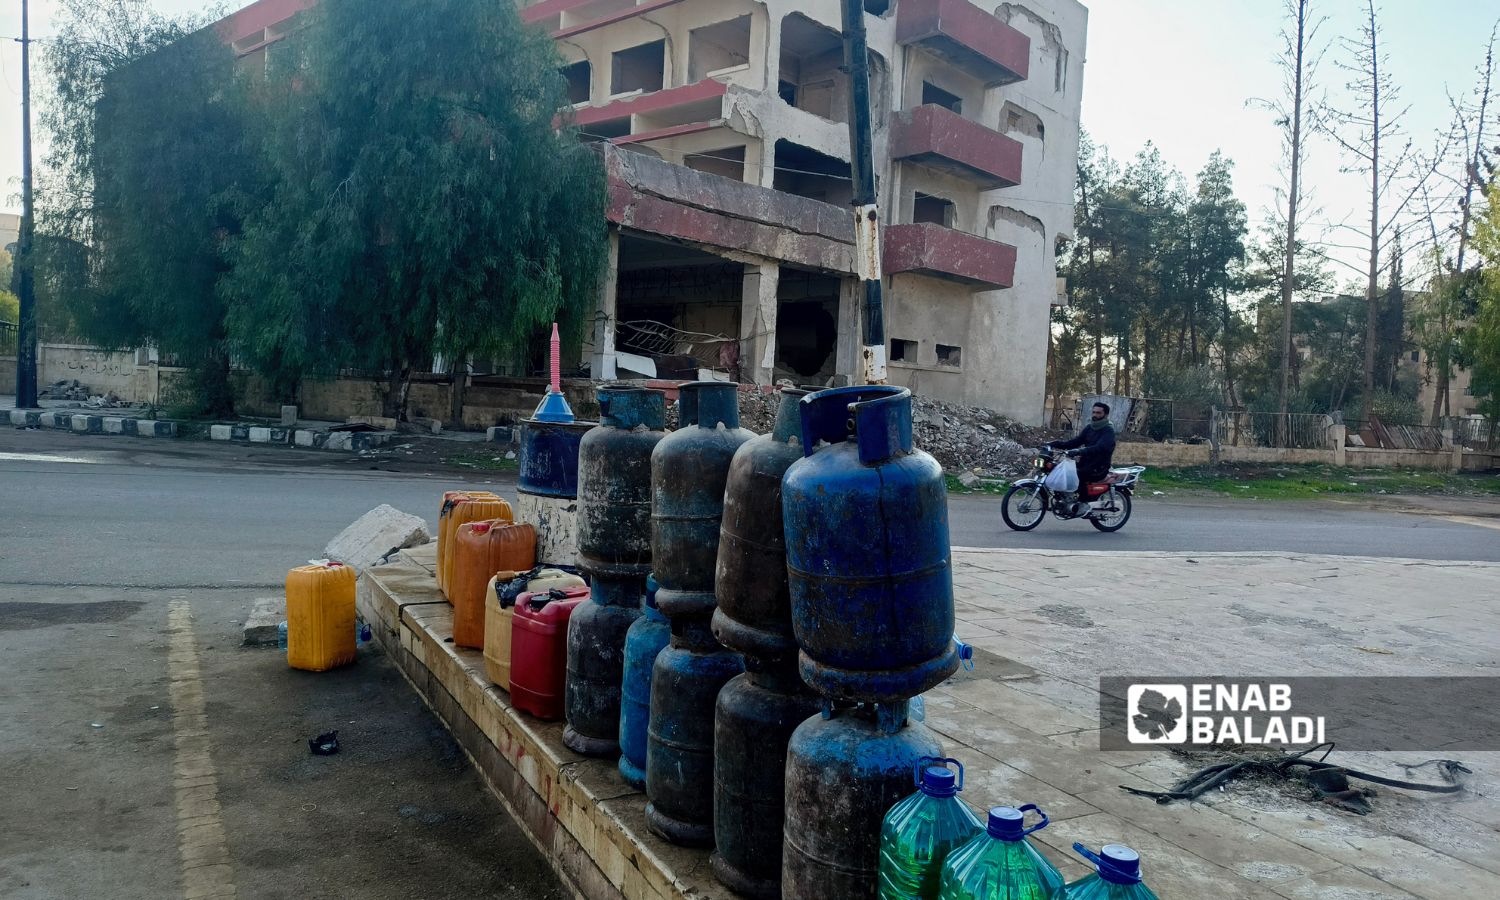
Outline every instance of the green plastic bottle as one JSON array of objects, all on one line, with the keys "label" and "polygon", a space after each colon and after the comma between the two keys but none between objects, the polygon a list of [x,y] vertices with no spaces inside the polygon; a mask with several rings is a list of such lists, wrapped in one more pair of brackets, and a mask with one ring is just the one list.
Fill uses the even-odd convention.
[{"label": "green plastic bottle", "polygon": [[1073,849],[1096,866],[1096,872],[1067,886],[1067,900],[1158,900],[1157,896],[1142,882],[1139,853],[1126,846],[1114,844],[1102,846],[1100,854],[1096,854],[1081,843],[1075,843]]},{"label": "green plastic bottle", "polygon": [[[1072,900],[1058,871],[1025,837],[1049,824],[1047,816],[1033,803],[1018,808],[997,807],[990,810],[985,832],[950,854],[942,874],[940,899],[948,900]],[[1028,828],[1024,823],[1026,811],[1036,811],[1041,821]]]},{"label": "green plastic bottle", "polygon": [[[963,785],[963,766],[955,759],[922,757],[915,766],[915,779],[918,790],[893,806],[882,821],[879,868],[879,898],[885,900],[937,900],[943,864],[950,851],[964,844],[982,830],[982,824],[969,806],[957,796]],[[948,765],[958,768],[956,773]]]}]

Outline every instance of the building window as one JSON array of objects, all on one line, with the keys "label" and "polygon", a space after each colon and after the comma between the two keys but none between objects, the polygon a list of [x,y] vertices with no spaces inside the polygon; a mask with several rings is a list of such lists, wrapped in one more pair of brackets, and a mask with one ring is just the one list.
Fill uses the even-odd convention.
[{"label": "building window", "polygon": [[920,192],[916,192],[914,201],[912,223],[930,223],[952,228],[955,224],[955,207],[952,201]]},{"label": "building window", "polygon": [[890,342],[890,352],[889,357],[891,362],[904,362],[916,364],[919,344],[915,341],[892,338]]},{"label": "building window", "polygon": [[806,198],[843,206],[852,201],[849,163],[805,146],[782,139],[777,141],[774,147],[774,189]]},{"label": "building window", "polygon": [[694,29],[690,32],[689,51],[689,82],[696,82],[724,70],[748,66],[751,30],[751,15],[745,15],[738,18]]},{"label": "building window", "polygon": [[799,13],[792,13],[783,19],[779,68],[780,96],[798,109],[835,121],[847,121],[848,78],[843,69],[843,42],[839,32],[828,28]]},{"label": "building window", "polygon": [[922,105],[935,105],[943,107],[955,113],[962,114],[962,99],[958,96],[940,88],[930,82],[924,81],[922,88]]},{"label": "building window", "polygon": [[591,98],[591,64],[585,60],[564,67],[562,71],[567,85],[568,101],[572,104],[587,103]]},{"label": "building window", "polygon": [[955,367],[956,368],[961,366],[961,347],[949,345],[936,344],[937,364],[941,366]]},{"label": "building window", "polygon": [[739,146],[696,153],[692,153],[684,155],[684,164],[689,168],[699,171],[722,176],[738,181],[744,181],[745,146]]},{"label": "building window", "polygon": [[615,52],[612,57],[612,75],[611,94],[615,95],[639,91],[647,93],[661,90],[664,86],[665,54],[665,40],[659,40]]}]

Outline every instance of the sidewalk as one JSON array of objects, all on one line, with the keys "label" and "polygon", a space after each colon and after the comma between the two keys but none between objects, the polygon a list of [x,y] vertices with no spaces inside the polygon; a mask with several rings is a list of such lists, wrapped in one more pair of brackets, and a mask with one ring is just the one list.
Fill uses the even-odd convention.
[{"label": "sidewalk", "polygon": [[[1148,879],[1163,899],[1487,897],[1500,869],[1500,805],[1494,798],[1500,754],[1467,754],[1472,790],[1446,799],[1380,788],[1371,816],[1360,818],[1264,786],[1234,785],[1207,803],[1160,805],[1120,790],[1120,784],[1163,789],[1197,767],[1163,752],[1101,752],[1097,746],[1097,679],[1100,674],[1489,674],[1500,657],[1500,614],[1485,602],[1500,581],[1500,565],[1262,554],[1122,554],[958,549],[954,554],[960,637],[978,647],[977,666],[927,695],[927,723],[968,770],[965,798],[977,807],[1037,802],[1054,822],[1037,836],[1070,878],[1084,871],[1070,850],[1072,841],[1129,843],[1143,854]],[[620,782],[613,766],[576,756],[560,744],[561,723],[543,723],[510,708],[508,696],[487,683],[480,655],[448,643],[452,616],[431,584],[431,546],[408,552],[401,565],[372,570],[360,595],[363,610],[408,678],[463,744],[488,780],[583,897],[730,898],[707,873],[706,853],[668,846],[647,833],[640,815],[645,799]],[[1385,754],[1338,754],[1336,760],[1402,777]],[[1421,762],[1421,754],[1399,754],[1402,762]]]}]

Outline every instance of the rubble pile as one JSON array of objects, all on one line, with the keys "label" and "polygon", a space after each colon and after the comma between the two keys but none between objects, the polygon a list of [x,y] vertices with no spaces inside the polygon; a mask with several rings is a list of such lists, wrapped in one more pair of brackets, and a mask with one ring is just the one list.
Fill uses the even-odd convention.
[{"label": "rubble pile", "polygon": [[39,393],[39,397],[48,399],[82,401],[88,400],[92,394],[91,388],[76,380],[61,380],[53,383]]},{"label": "rubble pile", "polygon": [[913,417],[914,439],[918,447],[933,455],[947,472],[975,471],[989,477],[1012,477],[1026,472],[1035,447],[1065,435],[1044,429],[1022,425],[991,410],[949,403],[918,395],[913,397]]},{"label": "rubble pile", "polygon": [[[1027,472],[1035,447],[1070,435],[1023,425],[990,410],[953,404],[917,395],[913,397],[914,440],[917,446],[934,456],[947,472],[955,474],[975,470],[982,476],[999,478],[1012,477]],[[772,430],[779,402],[779,393],[740,392],[741,426],[762,435]],[[667,404],[667,429],[674,429],[677,424],[676,404]]]}]

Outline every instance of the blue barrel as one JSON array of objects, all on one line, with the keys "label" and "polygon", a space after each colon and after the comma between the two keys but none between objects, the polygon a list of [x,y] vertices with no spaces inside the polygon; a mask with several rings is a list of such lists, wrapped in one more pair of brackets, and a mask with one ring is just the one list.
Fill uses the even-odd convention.
[{"label": "blue barrel", "polygon": [[912,445],[911,392],[900,387],[860,386],[819,391],[800,400],[803,459],[790,466],[783,483],[783,511],[793,630],[798,644],[801,675],[814,689],[828,697],[861,701],[890,701],[912,697],[939,684],[956,670],[960,660],[953,636],[955,622],[945,484],[937,461]]},{"label": "blue barrel", "polygon": [[571,498],[577,497],[580,444],[584,436],[595,424],[590,422],[548,422],[528,419],[521,422],[519,428],[519,460],[518,491],[550,497]]},{"label": "blue barrel", "polygon": [[619,720],[619,743],[621,751],[618,766],[624,780],[638,790],[644,790],[652,672],[657,655],[668,645],[670,637],[669,621],[656,607],[656,582],[648,576],[644,613],[630,626],[625,640],[622,697]]},{"label": "blue barrel", "polygon": [[716,607],[715,575],[726,482],[735,451],[756,435],[739,427],[738,385],[721,382],[695,382],[680,387],[680,428],[658,443],[652,455],[652,557],[659,609],[671,620],[672,642],[655,659],[647,750],[647,825],[653,832],[676,844],[695,846],[713,845],[713,763],[715,702],[722,686],[744,669],[741,657],[718,644],[709,625]]}]

